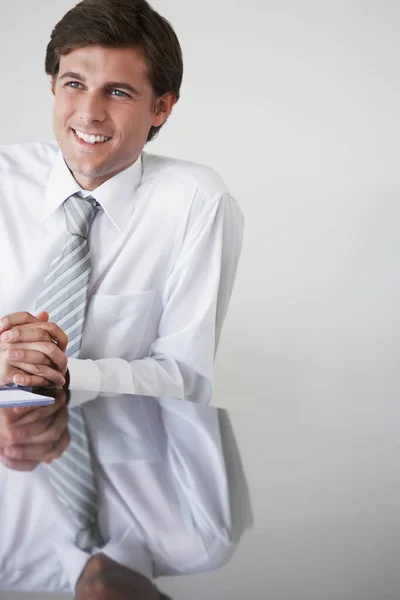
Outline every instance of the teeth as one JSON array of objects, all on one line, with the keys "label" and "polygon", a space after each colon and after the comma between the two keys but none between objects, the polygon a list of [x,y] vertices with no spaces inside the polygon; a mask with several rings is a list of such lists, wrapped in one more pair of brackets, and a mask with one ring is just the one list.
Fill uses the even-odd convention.
[{"label": "teeth", "polygon": [[83,140],[87,143],[91,144],[100,143],[107,141],[111,138],[99,135],[91,135],[81,132],[77,130],[74,130],[77,136],[78,137]]}]

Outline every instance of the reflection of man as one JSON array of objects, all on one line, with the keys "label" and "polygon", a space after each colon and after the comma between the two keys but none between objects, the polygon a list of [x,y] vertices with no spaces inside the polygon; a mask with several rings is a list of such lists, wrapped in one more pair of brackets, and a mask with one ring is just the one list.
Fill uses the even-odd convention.
[{"label": "reflection of man", "polygon": [[[160,576],[194,573],[216,568],[229,560],[244,531],[252,523],[248,492],[238,451],[225,413],[216,409],[179,401],[123,395],[114,397],[102,396],[84,405],[93,450],[95,474],[99,489],[99,525],[106,543],[103,548],[88,554],[74,545],[74,528],[69,515],[57,500],[49,480],[47,468],[44,464],[28,475],[0,467],[0,524],[2,533],[0,549],[0,589],[67,592],[75,587],[75,599],[93,598],[116,600],[128,598],[151,600],[159,597],[152,580]],[[50,414],[60,419],[59,430],[65,429],[65,392],[57,391],[55,407],[41,407],[43,420]],[[29,426],[29,411],[24,412],[9,430],[24,432]]]}]

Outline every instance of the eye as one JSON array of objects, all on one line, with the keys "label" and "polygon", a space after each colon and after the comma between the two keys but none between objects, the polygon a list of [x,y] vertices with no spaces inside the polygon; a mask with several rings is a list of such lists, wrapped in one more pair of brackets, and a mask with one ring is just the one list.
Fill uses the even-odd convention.
[{"label": "eye", "polygon": [[109,92],[116,97],[121,98],[125,98],[130,97],[128,94],[120,90],[116,89],[113,89]]},{"label": "eye", "polygon": [[79,82],[75,81],[70,81],[65,84],[66,87],[69,87],[73,89],[78,89],[81,84]]}]

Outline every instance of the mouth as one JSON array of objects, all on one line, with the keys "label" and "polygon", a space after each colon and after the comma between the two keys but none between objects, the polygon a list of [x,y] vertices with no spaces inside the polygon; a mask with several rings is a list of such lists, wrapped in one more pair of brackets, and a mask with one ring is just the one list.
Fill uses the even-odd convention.
[{"label": "mouth", "polygon": [[111,138],[103,135],[86,133],[79,130],[76,130],[71,128],[76,140],[80,143],[87,146],[103,145],[107,143]]}]

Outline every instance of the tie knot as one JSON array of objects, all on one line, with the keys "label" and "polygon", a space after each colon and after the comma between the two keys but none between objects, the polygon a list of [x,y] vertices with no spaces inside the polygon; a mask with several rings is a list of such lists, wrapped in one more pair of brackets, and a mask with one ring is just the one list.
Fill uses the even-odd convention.
[{"label": "tie knot", "polygon": [[96,200],[90,196],[84,199],[76,195],[73,195],[64,202],[64,208],[66,219],[68,232],[82,237],[87,238],[96,207]]}]

